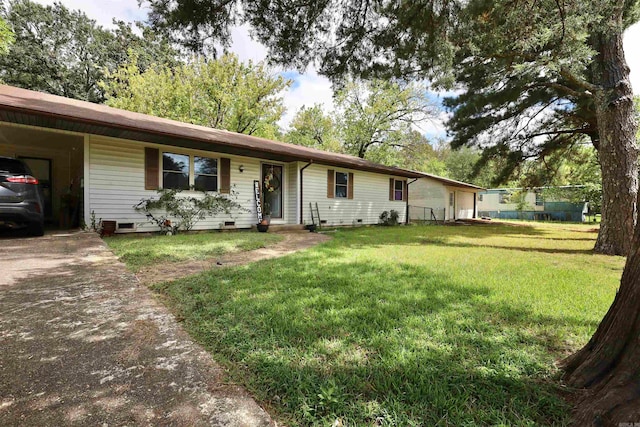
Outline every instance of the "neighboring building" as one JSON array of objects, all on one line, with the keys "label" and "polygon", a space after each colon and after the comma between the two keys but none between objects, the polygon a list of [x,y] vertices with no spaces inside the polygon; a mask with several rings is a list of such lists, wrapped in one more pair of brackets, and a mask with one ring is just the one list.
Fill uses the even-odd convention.
[{"label": "neighboring building", "polygon": [[423,177],[413,182],[409,180],[409,221],[438,221],[477,218],[477,196],[484,188],[470,184],[429,174],[423,173]]},{"label": "neighboring building", "polygon": [[[236,200],[249,211],[202,220],[195,229],[250,228],[258,221],[254,185],[258,184],[261,204],[271,210],[271,224],[303,224],[311,222],[310,204],[318,207],[321,220],[328,225],[376,224],[382,211],[397,210],[401,221],[405,222],[409,180],[426,177],[425,182],[438,181],[443,183],[440,200],[448,202],[449,192],[453,191],[457,217],[473,216],[472,197],[456,184],[448,185],[449,181],[416,172],[381,165],[358,158],[160,118],[8,86],[0,86],[0,155],[25,158],[41,182],[47,197],[46,215],[50,222],[72,225],[81,221],[90,225],[92,218],[117,221],[117,232],[152,231],[157,229],[132,207],[142,199],[156,196],[158,188],[188,188],[195,185],[222,193],[236,193]],[[422,184],[413,183],[409,190],[419,189]]]},{"label": "neighboring building", "polygon": [[[489,189],[479,194],[478,209],[479,216],[501,219],[548,220],[559,221],[584,222],[588,211],[588,202],[575,203],[566,200],[545,198],[544,188],[533,188],[522,195],[523,189],[515,188]],[[580,186],[566,186],[561,188],[569,191]]]}]

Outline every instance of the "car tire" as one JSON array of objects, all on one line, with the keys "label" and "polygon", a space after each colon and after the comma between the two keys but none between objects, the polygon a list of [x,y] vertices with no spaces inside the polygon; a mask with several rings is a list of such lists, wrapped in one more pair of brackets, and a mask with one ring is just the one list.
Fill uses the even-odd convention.
[{"label": "car tire", "polygon": [[35,236],[43,236],[44,234],[44,227],[43,223],[37,222],[38,223],[33,223],[28,227],[28,231],[30,235]]}]

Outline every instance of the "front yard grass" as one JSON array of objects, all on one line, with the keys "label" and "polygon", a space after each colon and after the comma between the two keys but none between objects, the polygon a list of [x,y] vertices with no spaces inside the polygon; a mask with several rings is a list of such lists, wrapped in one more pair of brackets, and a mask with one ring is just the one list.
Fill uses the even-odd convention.
[{"label": "front yard grass", "polygon": [[231,379],[246,386],[269,411],[286,425],[382,425],[459,426],[492,425],[567,425],[569,413],[554,362],[585,344],[613,300],[625,259],[595,255],[591,252],[596,234],[589,225],[521,224],[459,227],[433,226],[346,229],[335,232],[333,240],[305,252],[241,267],[213,270],[181,280],[154,286],[184,321],[186,329],[230,370]]},{"label": "front yard grass", "polygon": [[205,259],[230,253],[246,251],[262,248],[280,241],[283,237],[276,234],[251,232],[231,232],[225,233],[214,232],[210,233],[186,233],[169,236],[159,235],[147,236],[133,235],[109,237],[104,239],[113,252],[132,270],[138,272],[140,268],[166,262],[176,262]]}]

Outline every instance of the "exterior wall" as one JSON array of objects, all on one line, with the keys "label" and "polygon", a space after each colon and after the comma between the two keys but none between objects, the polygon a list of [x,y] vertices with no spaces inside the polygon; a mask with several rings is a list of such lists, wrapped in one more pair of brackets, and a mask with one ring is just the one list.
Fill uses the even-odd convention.
[{"label": "exterior wall", "polygon": [[475,217],[474,202],[474,193],[458,190],[455,191],[456,202],[456,219],[470,219]]},{"label": "exterior wall", "polygon": [[[247,208],[250,212],[233,212],[231,216],[223,215],[199,221],[194,228],[195,230],[221,228],[225,221],[235,221],[235,228],[249,228],[257,222],[255,209],[253,181],[260,180],[261,159],[217,154],[211,152],[164,146],[134,141],[89,135],[89,212],[94,211],[97,219],[115,220],[119,223],[134,223],[136,229],[127,231],[155,231],[156,227],[148,223],[142,214],[136,212],[132,207],[142,199],[158,195],[155,190],[145,190],[144,173],[144,147],[153,147],[174,153],[218,157],[227,157],[231,159],[230,169],[232,190],[237,193],[236,201]],[[273,223],[296,223],[296,218],[291,216],[290,209],[284,209],[285,218],[281,221],[273,221]],[[283,188],[288,189],[287,166],[285,164]],[[285,190],[284,207],[289,206],[290,198]],[[243,172],[238,171],[241,164],[244,168]]]},{"label": "exterior wall", "polygon": [[[415,220],[431,220],[429,209],[424,210],[431,207],[438,221],[459,219],[474,218],[474,191],[469,189],[463,189],[459,187],[448,186],[436,180],[429,178],[421,178],[410,185],[409,197],[410,213],[410,219]],[[453,200],[454,204],[450,206],[450,193],[454,193]]]},{"label": "exterior wall", "polygon": [[[405,178],[362,171],[313,164],[304,170],[303,181],[303,216],[305,224],[311,223],[311,214],[308,203],[318,204],[321,220],[326,221],[326,225],[333,226],[348,226],[360,224],[378,224],[381,212],[395,210],[399,213],[399,221],[403,223],[405,219],[406,201],[389,201],[389,178],[406,179]],[[329,169],[342,172],[352,172],[354,176],[353,199],[341,198],[327,198],[327,174]]]},{"label": "exterior wall", "polygon": [[586,203],[573,203],[561,201],[551,201],[545,200],[543,204],[536,206],[535,202],[536,198],[535,192],[528,192],[525,196],[526,206],[521,210],[517,210],[517,205],[514,203],[500,203],[500,194],[508,192],[504,190],[494,189],[481,193],[482,199],[478,201],[478,215],[499,219],[545,220],[583,222],[588,209]]},{"label": "exterior wall", "polygon": [[292,162],[287,165],[287,178],[286,176],[287,184],[285,192],[287,198],[286,213],[289,224],[297,224],[299,221],[298,208],[299,210],[298,193],[298,184],[299,166],[298,162]]},{"label": "exterior wall", "polygon": [[423,209],[428,208],[433,209],[436,219],[441,221],[445,219],[445,214],[448,213],[448,190],[441,182],[428,178],[421,178],[414,182],[409,187],[409,194],[410,216],[410,220],[431,220],[429,209]]}]

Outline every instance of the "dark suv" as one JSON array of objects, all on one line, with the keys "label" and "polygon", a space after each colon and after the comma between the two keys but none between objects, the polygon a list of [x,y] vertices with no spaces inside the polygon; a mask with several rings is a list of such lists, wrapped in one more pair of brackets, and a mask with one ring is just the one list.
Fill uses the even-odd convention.
[{"label": "dark suv", "polygon": [[32,172],[24,162],[14,158],[0,157],[0,228],[19,228],[26,227],[28,232],[33,235],[40,236],[44,235],[44,216],[43,212],[44,202],[43,195],[36,178],[32,176]]}]

